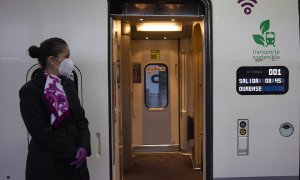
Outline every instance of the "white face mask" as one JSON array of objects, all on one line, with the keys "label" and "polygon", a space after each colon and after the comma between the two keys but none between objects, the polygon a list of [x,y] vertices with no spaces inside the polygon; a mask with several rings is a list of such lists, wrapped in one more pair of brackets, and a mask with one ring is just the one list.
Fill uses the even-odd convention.
[{"label": "white face mask", "polygon": [[74,69],[74,65],[71,59],[70,58],[66,58],[68,59],[64,59],[63,62],[62,60],[58,68],[59,72],[59,74],[63,76],[67,76],[71,75],[71,74]]}]

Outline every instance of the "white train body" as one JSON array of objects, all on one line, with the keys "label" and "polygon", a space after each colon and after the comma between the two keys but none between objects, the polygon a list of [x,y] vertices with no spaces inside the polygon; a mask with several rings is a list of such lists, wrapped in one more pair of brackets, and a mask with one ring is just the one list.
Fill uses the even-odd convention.
[{"label": "white train body", "polygon": [[[239,2],[235,0],[205,0],[207,16],[205,21],[204,50],[205,66],[204,75],[205,81],[204,85],[211,86],[204,91],[205,104],[204,109],[204,141],[203,160],[204,178],[209,179],[226,180],[243,178],[250,180],[260,177],[267,179],[290,180],[299,179],[300,105],[300,85],[299,2],[295,0],[257,0],[253,7],[247,9],[240,6],[247,1]],[[28,135],[20,114],[18,90],[30,77],[31,69],[37,62],[29,57],[27,50],[31,45],[38,45],[45,39],[52,37],[61,37],[69,44],[72,59],[81,72],[79,79],[79,94],[90,123],[92,150],[92,155],[88,160],[91,180],[100,180],[121,179],[117,173],[122,170],[114,164],[118,161],[113,146],[114,132],[111,125],[114,116],[110,105],[114,103],[112,97],[112,78],[113,44],[111,38],[114,39],[113,27],[108,2],[104,0],[63,0],[59,1],[39,0],[0,0],[0,120],[0,179],[21,180],[25,178],[25,170],[28,140]],[[239,125],[242,121],[246,123],[245,129]],[[268,73],[265,77],[257,71]],[[282,87],[274,87],[277,81]]]}]

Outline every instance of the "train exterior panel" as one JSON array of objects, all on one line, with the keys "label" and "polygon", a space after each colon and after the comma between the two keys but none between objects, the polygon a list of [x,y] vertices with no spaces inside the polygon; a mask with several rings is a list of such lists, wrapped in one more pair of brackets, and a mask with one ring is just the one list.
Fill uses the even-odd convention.
[{"label": "train exterior panel", "polygon": [[[298,4],[297,0],[282,1],[278,0],[258,0],[257,3],[251,2],[254,6],[247,9],[241,5],[247,1],[236,1],[224,0],[222,1],[212,1],[213,13],[213,97],[213,142],[213,170],[214,178],[219,179],[241,177],[264,177],[264,179],[272,179],[276,176],[282,176],[281,179],[298,179],[299,175],[299,112],[300,86],[298,78],[300,74],[299,51],[299,25]],[[283,76],[272,72],[281,69],[283,65],[288,73],[286,90],[279,94],[275,91],[267,89],[272,86],[282,85],[285,83],[272,83],[278,78]],[[291,136],[285,137],[280,134],[280,126],[286,122],[292,124],[294,131]],[[239,123],[241,119],[247,120],[249,128],[246,136],[241,137]],[[255,74],[255,71],[268,71],[266,76]],[[248,71],[248,75],[240,75],[239,69],[243,71]],[[245,78],[254,82],[238,82]],[[248,152],[239,154],[239,150]],[[263,89],[255,89],[256,86]]]},{"label": "train exterior panel", "polygon": [[[206,144],[212,151],[212,156],[205,163],[205,168],[211,168],[206,175],[209,179],[224,180],[231,180],[238,179],[253,180],[260,177],[264,179],[293,180],[299,179],[299,158],[300,80],[299,15],[299,2],[295,0],[234,0],[204,0],[212,19],[212,23],[204,25],[212,30],[210,48],[213,53],[210,60],[212,67],[206,71],[212,70],[212,128],[205,131],[208,135],[211,130],[212,142]],[[25,169],[28,140],[28,136],[20,114],[18,90],[28,79],[29,69],[38,62],[31,59],[27,53],[27,49],[32,45],[37,45],[45,39],[52,37],[59,37],[65,39],[69,45],[72,59],[82,74],[81,87],[82,103],[90,123],[92,150],[92,155],[88,160],[91,180],[112,180],[113,174],[110,122],[110,72],[109,66],[110,58],[110,28],[108,2],[104,0],[63,0],[59,1],[39,0],[0,0],[0,128],[0,179],[20,180],[25,178]]]},{"label": "train exterior panel", "polygon": [[88,1],[72,0],[55,1],[39,0],[19,0],[7,1],[5,0],[0,2],[0,30],[1,48],[0,52],[1,82],[1,121],[1,156],[2,162],[0,166],[0,179],[11,179],[18,180],[25,179],[25,166],[27,151],[27,133],[19,111],[19,103],[18,90],[26,81],[26,75],[31,66],[37,63],[36,59],[31,59],[26,50],[32,45],[38,45],[45,39],[52,37],[59,37],[64,39],[69,45],[71,53],[71,57],[75,64],[80,70],[82,74],[82,88],[83,106],[90,124],[92,147],[92,156],[88,159],[88,163],[91,179],[98,179],[105,180],[110,179],[110,164],[109,160],[110,154],[109,148],[108,85],[108,22],[107,1],[102,0],[96,1],[92,0]]}]

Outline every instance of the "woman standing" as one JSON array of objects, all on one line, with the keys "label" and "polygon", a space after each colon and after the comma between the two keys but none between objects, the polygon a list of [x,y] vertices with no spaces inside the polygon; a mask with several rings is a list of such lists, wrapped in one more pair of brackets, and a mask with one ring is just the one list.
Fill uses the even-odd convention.
[{"label": "woman standing", "polygon": [[86,162],[86,157],[91,155],[90,140],[90,132],[88,128],[88,120],[86,119],[84,110],[80,104],[75,86],[72,80],[68,79],[66,76],[70,75],[74,68],[73,63],[70,58],[70,51],[66,42],[59,38],[50,38],[41,43],[40,47],[32,46],[29,49],[29,55],[33,58],[37,58],[41,68],[32,80],[26,83],[19,91],[20,101],[20,108],[22,117],[26,127],[32,138],[30,142],[26,166],[26,180],[89,180],[89,174]]}]

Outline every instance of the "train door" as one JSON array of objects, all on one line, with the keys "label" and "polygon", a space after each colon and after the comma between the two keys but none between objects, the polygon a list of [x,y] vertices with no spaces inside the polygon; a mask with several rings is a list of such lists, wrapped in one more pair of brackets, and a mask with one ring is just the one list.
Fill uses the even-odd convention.
[{"label": "train door", "polygon": [[170,133],[171,129],[170,124],[171,119],[170,116],[171,115],[170,110],[168,107],[171,103],[169,103],[168,90],[168,66],[163,62],[147,63],[142,59],[144,65],[142,66],[144,71],[143,85],[142,85],[144,92],[143,101],[144,99],[143,118],[143,145],[151,145],[153,146],[167,144],[171,144],[171,140]]},{"label": "train door", "polygon": [[[143,115],[143,144],[155,146],[160,145],[172,145],[171,134],[171,117],[170,106],[172,106],[172,102],[170,102],[169,93],[171,93],[169,89],[169,71],[168,60],[164,61],[152,62],[148,62],[142,59],[144,65],[142,66],[144,76],[143,81],[143,98],[144,102]],[[176,98],[173,99],[176,100]]]},{"label": "train door", "polygon": [[194,24],[192,33],[193,60],[192,58],[193,63],[194,73],[193,78],[194,76],[194,83],[192,86],[194,90],[194,102],[193,100],[194,108],[194,144],[193,155],[194,165],[198,168],[202,168],[202,164],[203,158],[202,159],[203,147],[203,120],[204,116],[203,112],[204,105],[203,107],[204,102],[203,95],[203,85],[204,87],[203,80],[203,46],[201,26],[199,22],[198,22]]},{"label": "train door", "polygon": [[[133,100],[134,111],[136,115],[132,118],[133,142],[133,151],[170,151],[179,150],[179,130],[178,107],[178,44],[176,40],[132,40],[132,61],[141,65],[140,74],[141,74],[140,81],[133,84],[134,88],[133,93],[135,98]],[[139,123],[139,127],[135,125]]]},{"label": "train door", "polygon": [[[206,100],[211,101],[205,90],[207,85],[206,69],[210,66],[204,62],[204,58],[210,57],[205,55],[204,36],[206,19],[204,15],[203,4],[190,4],[186,5],[182,4],[152,3],[132,3],[116,4],[112,2],[110,12],[112,18],[111,25],[111,76],[112,91],[113,96],[112,103],[112,123],[113,171],[113,180],[123,179],[124,172],[134,166],[133,156],[140,152],[176,152],[190,154],[194,169],[201,169],[204,178],[206,178],[207,159],[206,154],[206,126],[204,120],[210,108],[206,106]],[[160,31],[152,32],[139,32],[138,27],[141,22],[159,24],[171,22],[182,25],[184,29],[177,33]],[[157,10],[158,14],[169,13],[176,8],[178,14],[172,16],[152,14]],[[194,11],[196,14],[191,15]]]}]

